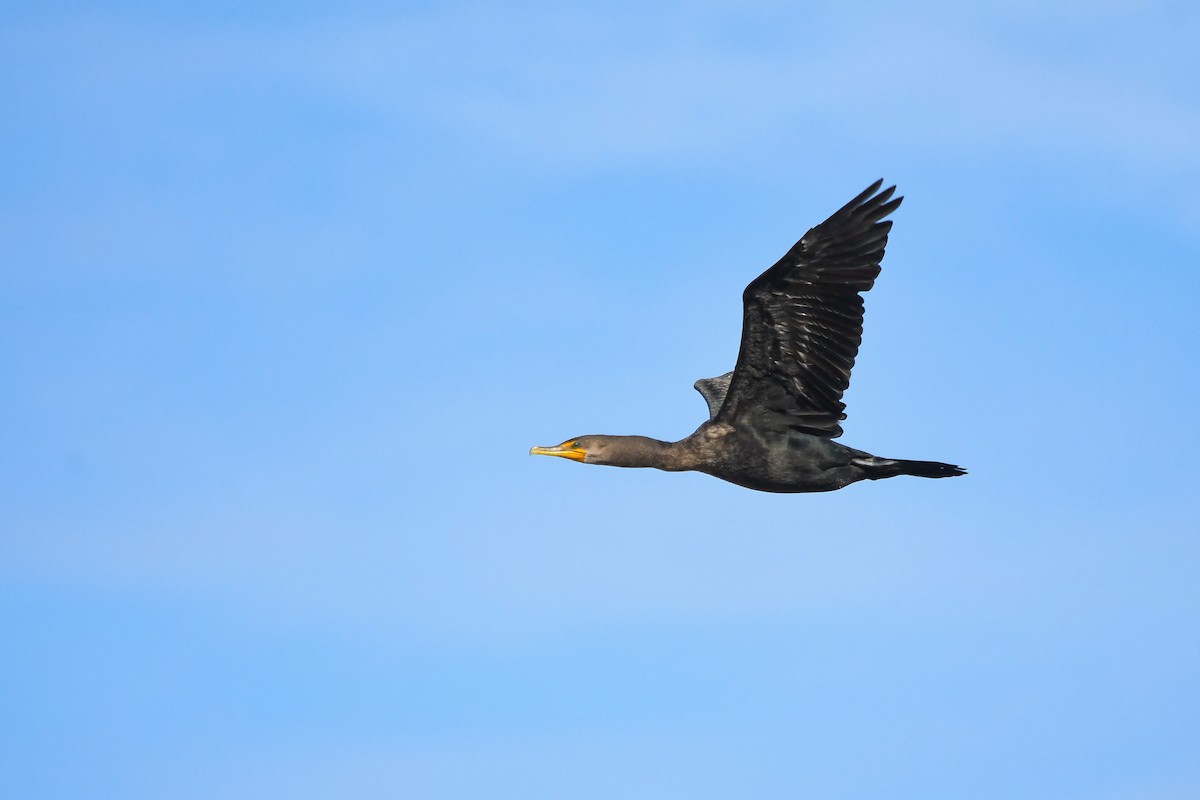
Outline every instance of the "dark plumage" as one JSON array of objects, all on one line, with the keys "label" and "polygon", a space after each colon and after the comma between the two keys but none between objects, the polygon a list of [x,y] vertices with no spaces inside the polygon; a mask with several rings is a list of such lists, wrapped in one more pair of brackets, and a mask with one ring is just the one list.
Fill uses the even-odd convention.
[{"label": "dark plumage", "polygon": [[878,275],[892,221],[884,219],[902,203],[893,186],[880,192],[880,180],[801,238],[778,262],[749,284],[743,295],[743,331],[735,370],[694,384],[709,405],[710,417],[693,434],[675,443],[636,436],[581,436],[553,447],[533,447],[530,453],[559,456],[587,463],[703,472],[748,488],[774,492],[834,491],[858,480],[908,475],[937,478],[966,474],[962,468],[944,463],[880,458],[832,441],[842,434],[843,398],[862,337],[863,293],[870,289]]}]

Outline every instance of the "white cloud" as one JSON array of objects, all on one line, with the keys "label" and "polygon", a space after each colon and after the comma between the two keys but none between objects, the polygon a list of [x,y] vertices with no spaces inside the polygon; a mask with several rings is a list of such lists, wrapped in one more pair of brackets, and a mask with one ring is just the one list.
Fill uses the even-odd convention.
[{"label": "white cloud", "polygon": [[[410,22],[372,31],[361,40],[352,31],[337,49],[361,54],[354,68],[338,72],[344,88],[364,101],[398,115],[416,113],[456,123],[528,153],[587,161],[722,155],[756,137],[796,131],[871,140],[881,134],[922,151],[992,154],[1014,151],[1058,158],[1103,157],[1150,169],[1196,167],[1200,129],[1200,106],[1185,88],[1163,81],[1152,54],[1116,53],[1119,66],[1084,52],[1075,61],[992,34],[976,21],[939,15],[881,13],[871,16],[834,16],[817,35],[802,29],[804,18],[778,20],[798,27],[793,47],[782,47],[779,35],[769,33],[763,43],[721,35],[726,16],[715,12],[702,19],[667,16],[656,20],[652,35],[624,35],[591,16],[490,20],[484,37],[478,21],[453,13],[440,20],[425,20],[417,37]],[[1115,11],[1109,25],[1124,24]],[[425,46],[399,52],[417,40]]]},{"label": "white cloud", "polygon": [[[527,156],[586,163],[644,159],[677,160],[728,155],[764,138],[806,136],[820,140],[887,140],[921,152],[1111,159],[1137,169],[1193,169],[1200,163],[1200,102],[1187,80],[1189,15],[1152,14],[1128,3],[1112,3],[1082,21],[1071,5],[1018,9],[985,8],[971,14],[949,7],[778,10],[767,7],[668,6],[649,12],[527,8],[502,12],[486,6],[458,6],[382,19],[348,17],[286,27],[172,29],[78,21],[49,34],[43,45],[69,44],[85,74],[76,77],[108,93],[118,84],[171,86],[221,81],[294,84],[400,123],[460,130],[486,137]],[[1120,52],[1089,45],[1088,37],[1123,41]],[[1140,36],[1119,37],[1124,26],[1138,27]]]}]

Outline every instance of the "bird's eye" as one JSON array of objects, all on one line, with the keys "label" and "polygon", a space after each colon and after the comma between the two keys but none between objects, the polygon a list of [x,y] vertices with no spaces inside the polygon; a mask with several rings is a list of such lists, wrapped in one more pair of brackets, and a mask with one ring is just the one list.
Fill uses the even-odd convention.
[{"label": "bird's eye", "polygon": [[572,442],[571,447],[577,449],[580,447],[580,446],[579,442],[575,441],[577,442]]}]

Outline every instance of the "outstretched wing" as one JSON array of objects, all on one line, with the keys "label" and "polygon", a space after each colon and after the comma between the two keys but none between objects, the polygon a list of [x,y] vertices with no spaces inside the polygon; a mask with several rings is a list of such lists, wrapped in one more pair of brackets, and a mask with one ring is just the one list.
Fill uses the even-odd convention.
[{"label": "outstretched wing", "polygon": [[862,292],[869,291],[878,275],[891,223],[883,219],[900,205],[902,197],[892,198],[896,187],[879,191],[883,181],[878,181],[822,223],[810,230],[774,265],[748,285],[743,295],[744,317],[739,357],[724,402],[714,418],[722,422],[742,422],[773,429],[791,428],[831,439],[841,435],[845,405],[841,402],[861,342],[863,311]]},{"label": "outstretched wing", "polygon": [[710,413],[710,419],[715,418],[723,403],[733,375],[731,371],[717,377],[697,380],[694,384],[694,388],[702,395],[708,406]]}]

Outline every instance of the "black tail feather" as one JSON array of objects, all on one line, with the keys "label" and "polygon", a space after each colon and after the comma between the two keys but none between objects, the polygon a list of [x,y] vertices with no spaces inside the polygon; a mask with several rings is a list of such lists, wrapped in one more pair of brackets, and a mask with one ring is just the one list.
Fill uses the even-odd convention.
[{"label": "black tail feather", "polygon": [[941,462],[893,459],[874,457],[852,459],[852,463],[864,469],[866,478],[874,480],[903,475],[909,475],[928,478],[942,478],[959,476],[967,474],[965,468]]}]

